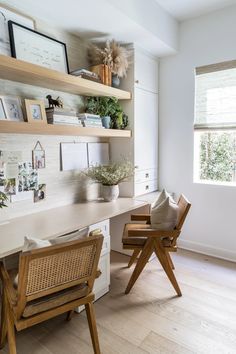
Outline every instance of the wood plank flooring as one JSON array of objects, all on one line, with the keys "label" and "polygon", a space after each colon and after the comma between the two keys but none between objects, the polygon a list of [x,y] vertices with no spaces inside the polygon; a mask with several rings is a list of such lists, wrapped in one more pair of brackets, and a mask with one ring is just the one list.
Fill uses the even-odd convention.
[{"label": "wood plank flooring", "polygon": [[[124,291],[133,268],[126,269],[129,257],[113,252],[111,259],[111,292],[96,302],[95,306],[101,349],[103,354],[190,354],[194,353],[221,354],[236,354],[236,264],[186,251],[180,250],[172,256],[176,267],[176,275],[183,293],[181,298],[175,296],[175,293],[156,259],[150,262],[131,291],[129,295],[124,295]],[[26,330],[17,334],[17,344],[18,354],[93,354],[85,312],[79,314],[75,314],[70,322],[65,322],[65,316],[61,316]],[[7,354],[7,347],[1,353]]]}]

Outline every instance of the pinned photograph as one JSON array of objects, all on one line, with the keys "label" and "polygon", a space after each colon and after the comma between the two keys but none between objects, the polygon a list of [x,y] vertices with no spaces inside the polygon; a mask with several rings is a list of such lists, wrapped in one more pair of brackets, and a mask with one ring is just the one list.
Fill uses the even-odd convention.
[{"label": "pinned photograph", "polygon": [[45,199],[46,197],[46,184],[39,184],[38,187],[38,189],[34,191],[34,202],[36,203],[41,201]]},{"label": "pinned photograph", "polygon": [[9,179],[5,179],[4,182],[4,193],[8,195],[15,195],[16,193],[16,180],[15,178],[11,178]]},{"label": "pinned photograph", "polygon": [[18,192],[23,192],[27,191],[34,190],[38,189],[38,173],[36,169],[33,169],[32,163],[30,162],[22,162],[24,163],[19,163],[18,168],[19,166],[18,181]]}]

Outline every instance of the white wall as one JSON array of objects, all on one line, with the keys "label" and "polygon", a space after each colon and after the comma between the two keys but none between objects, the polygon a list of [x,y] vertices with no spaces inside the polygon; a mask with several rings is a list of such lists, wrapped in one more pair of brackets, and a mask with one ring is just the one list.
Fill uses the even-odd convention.
[{"label": "white wall", "polygon": [[178,54],[161,60],[160,65],[160,157],[160,166],[159,171],[160,187],[164,187],[178,194],[182,192],[192,201],[192,208],[180,239],[182,247],[229,259],[236,260],[236,187],[229,187],[197,184],[193,184],[193,131],[194,109],[194,68],[198,66],[236,59],[236,5],[196,19],[184,22],[180,27],[180,42]]}]

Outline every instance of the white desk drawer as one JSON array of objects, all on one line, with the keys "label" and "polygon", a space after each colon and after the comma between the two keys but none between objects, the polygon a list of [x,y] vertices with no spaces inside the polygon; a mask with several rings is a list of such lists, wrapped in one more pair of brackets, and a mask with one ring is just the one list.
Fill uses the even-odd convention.
[{"label": "white desk drawer", "polygon": [[135,186],[135,196],[136,196],[152,192],[157,190],[158,183],[157,179],[154,180],[141,183],[136,183]]},{"label": "white desk drawer", "polygon": [[141,183],[143,182],[157,179],[157,169],[153,168],[155,169],[138,170],[135,173],[135,183]]},{"label": "white desk drawer", "polygon": [[89,232],[90,232],[96,229],[101,229],[101,231],[104,236],[105,238],[105,236],[109,236],[110,234],[109,224],[109,220],[105,220],[103,221],[89,226]]}]

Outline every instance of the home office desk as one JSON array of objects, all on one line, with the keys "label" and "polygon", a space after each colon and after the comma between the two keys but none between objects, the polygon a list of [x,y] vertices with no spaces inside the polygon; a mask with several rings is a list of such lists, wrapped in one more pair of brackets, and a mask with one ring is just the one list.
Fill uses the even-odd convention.
[{"label": "home office desk", "polygon": [[146,201],[142,196],[142,200],[130,198],[118,198],[118,200],[114,202],[100,202],[98,201],[81,203],[63,206],[21,217],[14,218],[8,223],[0,226],[0,259],[7,257],[20,251],[23,245],[25,236],[33,237],[41,239],[51,239],[70,232],[80,229],[107,219],[110,219],[120,215],[149,205],[150,201]]}]

